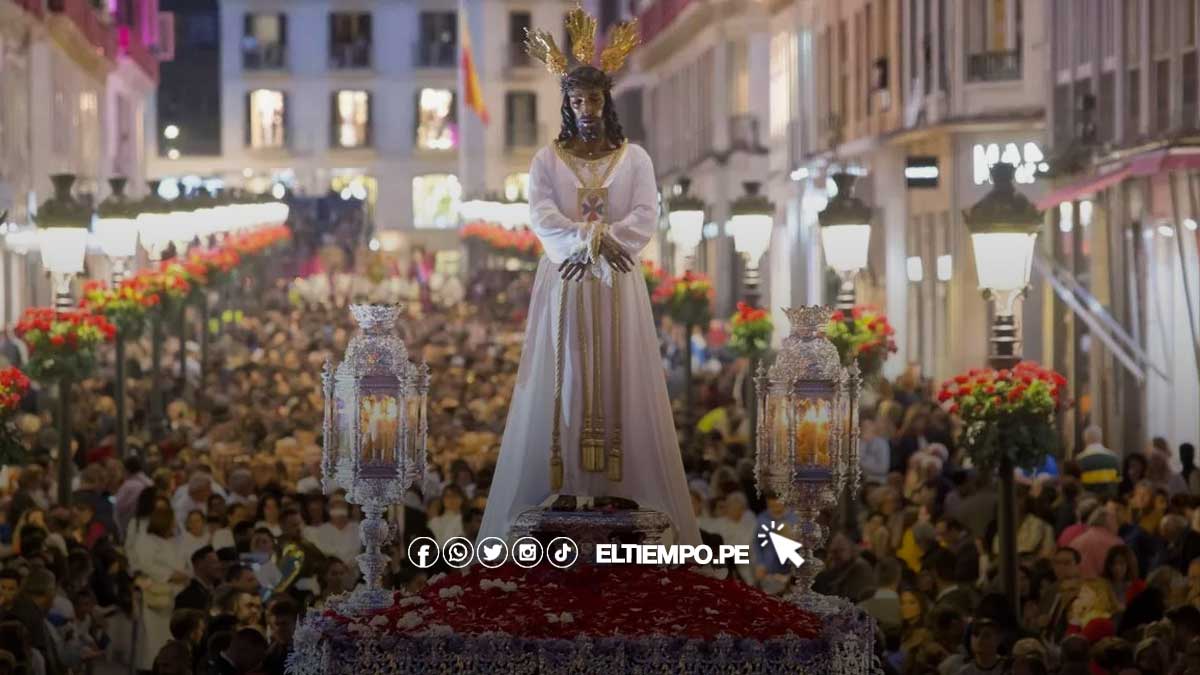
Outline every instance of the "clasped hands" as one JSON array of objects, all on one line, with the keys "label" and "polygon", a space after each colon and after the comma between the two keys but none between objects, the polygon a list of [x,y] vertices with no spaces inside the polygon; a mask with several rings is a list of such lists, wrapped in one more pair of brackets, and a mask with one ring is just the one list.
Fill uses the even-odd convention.
[{"label": "clasped hands", "polygon": [[[610,234],[605,232],[597,235],[598,239],[595,243],[595,249],[599,257],[607,261],[614,270],[623,273],[631,271],[634,267],[634,260]],[[562,279],[566,281],[582,281],[593,264],[599,260],[591,257],[588,250],[584,249],[569,257],[560,265],[559,269]]]}]

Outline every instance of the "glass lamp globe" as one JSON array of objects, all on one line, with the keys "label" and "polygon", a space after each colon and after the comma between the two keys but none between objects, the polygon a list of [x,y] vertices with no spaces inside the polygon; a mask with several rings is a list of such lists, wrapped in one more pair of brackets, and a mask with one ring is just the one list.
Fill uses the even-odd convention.
[{"label": "glass lamp globe", "polygon": [[731,217],[728,230],[734,239],[735,249],[747,259],[751,265],[757,267],[758,262],[765,253],[769,245],[774,222],[775,205],[760,193],[760,184],[756,182],[744,182],[743,187],[746,192],[731,205]]},{"label": "glass lamp globe", "polygon": [[861,200],[853,195],[856,176],[846,173],[838,173],[831,176],[837,187],[837,194],[818,215],[821,232],[822,247],[827,264],[839,274],[851,274],[867,266],[871,228],[871,209]]},{"label": "glass lamp globe", "polygon": [[677,182],[677,192],[668,201],[668,240],[684,251],[689,251],[698,246],[702,239],[706,215],[706,204],[700,199],[690,194],[691,179],[682,176]]},{"label": "glass lamp globe", "polygon": [[88,229],[93,219],[92,211],[72,197],[71,190],[76,177],[72,174],[56,174],[51,176],[55,194],[38,208],[36,219],[39,230],[40,251],[44,267],[57,277],[66,279],[83,271],[88,237]]},{"label": "glass lamp globe", "polygon": [[1042,216],[1030,200],[1015,190],[1015,166],[1005,163],[997,163],[991,169],[993,189],[973,207],[964,213],[965,224],[971,235],[977,275],[980,287],[998,294],[1014,294],[1024,289],[1029,282],[1037,234],[1043,224]]},{"label": "glass lamp globe", "polygon": [[140,202],[137,222],[139,238],[151,261],[160,261],[163,253],[172,240],[171,236],[172,216],[173,209],[170,203],[160,197],[158,191],[159,181],[150,181],[148,184],[150,189],[149,194]]},{"label": "glass lamp globe", "polygon": [[138,206],[126,198],[124,192],[127,181],[124,177],[113,177],[108,180],[112,193],[109,198],[103,201],[97,209],[97,217],[93,225],[93,235],[99,240],[105,255],[114,260],[124,260],[136,256],[139,232],[137,222]]}]

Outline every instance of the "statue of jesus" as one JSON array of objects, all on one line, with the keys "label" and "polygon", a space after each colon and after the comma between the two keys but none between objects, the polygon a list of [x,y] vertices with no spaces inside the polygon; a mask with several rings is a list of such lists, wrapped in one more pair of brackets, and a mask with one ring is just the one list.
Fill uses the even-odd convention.
[{"label": "statue of jesus", "polygon": [[531,33],[527,48],[561,78],[563,123],[558,139],[535,155],[530,172],[531,225],[544,247],[533,288],[524,347],[499,456],[479,537],[506,537],[517,515],[558,495],[625,498],[666,514],[672,522],[676,543],[701,544],[680,454],[648,292],[636,258],[656,231],[658,204],[656,178],[648,153],[625,139],[613,105],[611,75],[636,43],[636,28],[627,24],[615,31],[598,68],[588,65],[593,47],[588,35],[589,18],[578,8],[567,17],[575,55],[583,64],[570,71],[548,32]]}]

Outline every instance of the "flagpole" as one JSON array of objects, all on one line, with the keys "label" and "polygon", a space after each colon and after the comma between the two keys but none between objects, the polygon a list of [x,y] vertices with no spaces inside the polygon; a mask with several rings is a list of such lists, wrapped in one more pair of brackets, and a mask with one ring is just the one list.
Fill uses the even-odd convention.
[{"label": "flagpole", "polygon": [[486,190],[485,164],[486,142],[484,127],[477,111],[471,109],[472,84],[464,55],[468,54],[477,74],[483,49],[474,40],[482,37],[483,4],[478,0],[458,0],[458,18],[459,24],[457,89],[456,104],[459,127],[459,177],[464,199],[481,196]]}]

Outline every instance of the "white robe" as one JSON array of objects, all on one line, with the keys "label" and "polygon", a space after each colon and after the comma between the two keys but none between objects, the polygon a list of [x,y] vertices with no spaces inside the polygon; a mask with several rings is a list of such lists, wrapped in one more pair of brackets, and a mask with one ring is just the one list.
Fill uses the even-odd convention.
[{"label": "white robe", "polygon": [[[604,472],[582,471],[579,446],[583,415],[576,281],[569,284],[564,341],[563,405],[561,439],[564,480],[560,493],[581,496],[615,496],[636,500],[640,506],[663,512],[673,521],[675,542],[694,545],[701,544],[683,468],[647,288],[639,267],[614,277],[620,288],[621,417],[623,432],[623,480],[611,483]],[[497,466],[479,535],[506,538],[515,518],[525,510],[539,505],[551,495],[549,464],[555,384],[555,346],[561,279],[558,266],[583,241],[577,199],[578,179],[549,146],[538,152],[532,163],[529,188],[532,228],[545,248],[534,282],[523,351]],[[658,194],[652,162],[644,149],[631,143],[606,182],[611,235],[635,260],[656,231]],[[610,325],[612,289],[602,285],[600,315],[604,360],[602,375],[606,421],[615,420],[614,381]],[[591,309],[590,290],[585,289],[585,305]]]},{"label": "white robe", "polygon": [[[171,576],[176,572],[183,572],[185,566],[179,555],[178,542],[176,538],[165,539],[151,533],[142,533],[137,539],[131,559],[137,561],[134,572],[144,574],[156,584],[168,584]],[[146,604],[143,594],[137,642],[136,664],[139,670],[151,670],[158,652],[171,639],[170,626],[172,608],[152,609]],[[181,584],[170,584],[172,597],[183,589]]]}]

